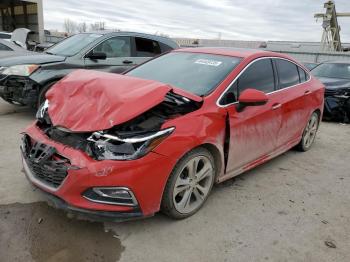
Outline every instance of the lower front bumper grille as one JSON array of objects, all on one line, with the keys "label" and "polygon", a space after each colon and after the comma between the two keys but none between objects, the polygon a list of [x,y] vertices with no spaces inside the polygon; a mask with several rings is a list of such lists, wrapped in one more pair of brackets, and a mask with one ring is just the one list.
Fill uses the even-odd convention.
[{"label": "lower front bumper grille", "polygon": [[21,148],[23,156],[25,163],[29,170],[32,176],[43,184],[51,189],[57,189],[62,183],[68,174],[68,169],[70,165],[69,160],[64,158],[56,153],[56,151],[54,148],[47,145],[32,141],[26,134],[23,138],[22,146]]},{"label": "lower front bumper grille", "polygon": [[30,161],[27,161],[28,165],[31,170],[36,177],[38,179],[52,187],[56,188],[60,186],[66,177],[68,173],[67,168],[60,163],[58,163],[54,161],[48,161],[48,163],[43,165]]},{"label": "lower front bumper grille", "polygon": [[65,211],[74,216],[78,219],[85,219],[95,221],[99,221],[104,222],[108,221],[115,222],[122,222],[130,220],[138,219],[144,217],[142,212],[139,207],[140,206],[133,207],[130,211],[124,212],[103,211],[97,210],[91,210],[79,208],[70,205],[66,202],[60,198],[47,192],[40,190],[46,197],[49,204],[54,207]]}]

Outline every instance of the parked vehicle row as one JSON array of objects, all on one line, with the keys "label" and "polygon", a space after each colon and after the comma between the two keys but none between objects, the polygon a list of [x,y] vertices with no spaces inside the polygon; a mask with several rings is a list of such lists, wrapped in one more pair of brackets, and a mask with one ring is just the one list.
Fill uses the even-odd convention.
[{"label": "parked vehicle row", "polygon": [[[76,70],[51,87],[37,113],[37,120],[26,129],[21,147],[24,170],[29,181],[46,193],[56,207],[94,218],[98,217],[119,220],[151,216],[160,210],[175,219],[187,218],[197,212],[206,201],[214,184],[226,180],[265,162],[296,146],[301,151],[308,151],[313,144],[323,111],[324,86],[302,65],[285,55],[262,51],[219,48],[195,48],[174,50],[133,68],[122,75],[86,70]],[[84,57],[90,65],[112,72],[120,67],[92,61],[102,57],[102,53],[125,52],[125,42],[130,43],[128,54],[139,54],[127,60],[134,61],[140,57],[162,52],[162,46],[154,43],[138,50],[137,37],[122,42],[118,39],[118,50],[110,49],[108,40],[89,46],[79,57]],[[81,50],[60,49],[58,45],[50,50],[55,54],[54,59],[70,55]],[[83,35],[85,43],[95,36]]]},{"label": "parked vehicle row", "polygon": [[81,68],[97,70],[115,73],[121,73],[128,69],[162,53],[178,48],[177,44],[168,38],[138,33],[118,32],[111,32],[106,31],[102,32],[77,34],[62,41],[47,50],[43,53],[31,53],[31,55],[23,54],[6,58],[0,60],[0,92],[0,96],[8,102],[37,107],[45,101],[45,94],[55,83],[74,70]]}]

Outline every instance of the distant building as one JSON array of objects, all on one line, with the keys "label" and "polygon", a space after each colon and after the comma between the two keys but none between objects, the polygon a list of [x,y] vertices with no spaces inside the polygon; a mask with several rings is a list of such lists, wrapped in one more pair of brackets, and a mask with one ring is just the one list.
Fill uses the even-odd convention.
[{"label": "distant building", "polygon": [[212,47],[225,47],[246,48],[251,48],[255,49],[264,47],[266,46],[266,42],[262,41],[252,41],[230,40],[210,39],[206,39],[184,38],[171,38],[181,47],[207,47],[211,46]]},{"label": "distant building", "polygon": [[43,42],[44,38],[44,32],[43,11],[42,0],[0,0],[0,31],[4,31],[11,32],[18,28],[25,28],[29,29],[35,33],[31,35],[32,40],[39,42]]},{"label": "distant building", "polygon": [[[260,49],[282,53],[287,54],[302,62],[320,62],[332,60],[349,61],[350,63],[350,52],[327,52],[321,51],[321,42],[307,42],[285,41],[252,41],[230,40],[208,39],[172,38],[177,42],[180,47],[222,47],[245,48]],[[350,43],[343,43],[342,45],[345,50],[347,49],[350,50]]]},{"label": "distant building", "polygon": [[[319,42],[306,42],[286,41],[267,41],[266,44],[266,49],[271,51],[282,52],[306,52],[317,53],[321,52],[321,43]],[[350,44],[344,43],[343,42],[343,47],[348,48],[350,47]]]}]

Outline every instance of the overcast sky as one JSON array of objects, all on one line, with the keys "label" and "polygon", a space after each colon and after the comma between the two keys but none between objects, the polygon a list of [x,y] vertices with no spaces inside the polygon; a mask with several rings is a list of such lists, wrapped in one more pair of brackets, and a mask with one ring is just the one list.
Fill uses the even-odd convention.
[{"label": "overcast sky", "polygon": [[[81,1],[73,0],[44,0],[44,16],[45,28],[63,30],[63,20],[68,18],[77,22],[84,22],[91,23],[97,21],[104,21],[108,29],[116,29],[136,31],[150,33],[162,33],[174,37],[207,38],[217,38],[221,33],[221,39],[254,40],[285,40],[308,41],[321,41],[321,19],[317,23],[312,14],[324,11],[323,6],[324,0],[85,0]],[[343,42],[350,42],[350,18],[338,18],[342,28],[341,36]],[[349,0],[336,0],[337,12],[350,12]]]}]

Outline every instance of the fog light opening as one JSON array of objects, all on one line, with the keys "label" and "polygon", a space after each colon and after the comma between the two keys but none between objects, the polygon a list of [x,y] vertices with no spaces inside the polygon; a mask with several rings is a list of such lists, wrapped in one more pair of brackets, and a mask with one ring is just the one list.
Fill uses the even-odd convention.
[{"label": "fog light opening", "polygon": [[83,193],[83,197],[89,200],[89,201],[106,204],[120,205],[129,206],[135,206],[139,205],[132,191],[129,189],[125,187],[94,187],[89,189]]}]

